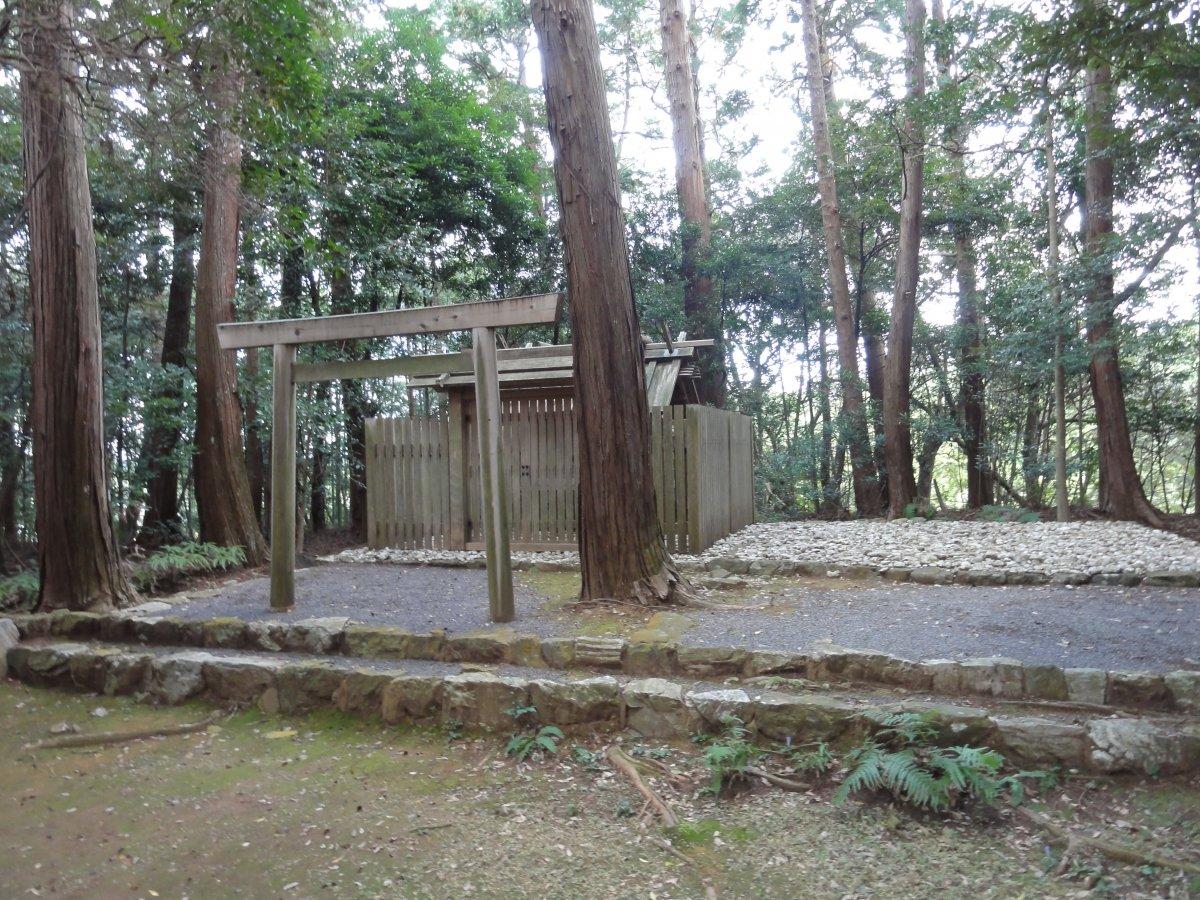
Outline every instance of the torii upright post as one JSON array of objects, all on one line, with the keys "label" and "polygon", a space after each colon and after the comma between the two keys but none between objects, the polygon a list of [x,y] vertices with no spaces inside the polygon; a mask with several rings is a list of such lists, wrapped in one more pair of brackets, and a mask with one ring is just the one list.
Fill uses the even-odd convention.
[{"label": "torii upright post", "polygon": [[515,617],[511,563],[506,483],[501,444],[501,413],[494,328],[477,327],[472,330],[479,454],[490,613],[494,622],[511,622]]},{"label": "torii upright post", "polygon": [[273,388],[271,470],[271,558],[270,607],[273,612],[286,612],[293,608],[294,601],[296,530],[296,388],[294,377],[296,346],[292,344],[274,344],[273,350],[272,384]]},{"label": "torii upright post", "polygon": [[484,301],[313,318],[219,324],[217,337],[223,351],[273,346],[272,543],[270,607],[274,612],[293,609],[295,588],[296,500],[296,387],[298,371],[304,381],[438,373],[450,362],[463,359],[458,353],[406,360],[373,360],[297,365],[296,350],[302,344],[472,330],[474,341],[472,357],[476,377],[479,436],[491,618],[497,622],[513,621],[514,613],[506,491],[500,444],[500,407],[495,332],[498,327],[549,324],[558,320],[563,299],[561,294],[543,294]]}]

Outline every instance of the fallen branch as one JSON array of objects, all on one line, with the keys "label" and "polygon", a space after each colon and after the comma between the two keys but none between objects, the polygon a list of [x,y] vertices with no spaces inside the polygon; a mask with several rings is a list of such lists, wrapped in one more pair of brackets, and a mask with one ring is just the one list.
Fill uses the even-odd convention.
[{"label": "fallen branch", "polygon": [[1015,808],[1017,812],[1050,834],[1054,843],[1067,844],[1067,852],[1073,852],[1078,849],[1091,849],[1117,861],[1133,865],[1150,865],[1200,875],[1200,864],[1165,856],[1150,850],[1144,851],[1128,844],[1076,833],[1041,813],[1023,806]]},{"label": "fallen branch", "polygon": [[607,758],[618,771],[625,776],[657,812],[662,821],[664,827],[675,827],[679,824],[675,814],[668,804],[653,790],[644,782],[634,762],[617,747],[613,746],[608,749]]},{"label": "fallen branch", "polygon": [[771,773],[765,770],[755,767],[746,767],[745,771],[749,775],[760,778],[775,786],[788,791],[797,792],[809,792],[810,786]]},{"label": "fallen branch", "polygon": [[696,870],[698,876],[704,886],[706,900],[715,900],[718,896],[716,890],[711,881],[703,872],[697,862],[677,849],[667,840],[654,835],[646,835],[649,840],[674,857]]},{"label": "fallen branch", "polygon": [[25,744],[22,749],[33,750],[103,745],[117,743],[123,743],[151,737],[170,736],[192,733],[204,730],[218,718],[221,713],[215,712],[202,720],[192,723],[154,728],[141,729],[119,732],[100,732],[88,734],[72,734]]}]

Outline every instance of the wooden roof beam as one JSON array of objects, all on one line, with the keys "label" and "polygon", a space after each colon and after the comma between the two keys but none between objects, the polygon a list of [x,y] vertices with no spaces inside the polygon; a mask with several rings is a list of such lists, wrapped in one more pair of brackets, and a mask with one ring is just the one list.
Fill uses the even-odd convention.
[{"label": "wooden roof beam", "polygon": [[475,302],[311,318],[223,324],[218,326],[218,339],[222,349],[236,349],[287,344],[298,344],[468,330],[478,327],[494,328],[554,323],[561,310],[562,294],[554,293]]}]

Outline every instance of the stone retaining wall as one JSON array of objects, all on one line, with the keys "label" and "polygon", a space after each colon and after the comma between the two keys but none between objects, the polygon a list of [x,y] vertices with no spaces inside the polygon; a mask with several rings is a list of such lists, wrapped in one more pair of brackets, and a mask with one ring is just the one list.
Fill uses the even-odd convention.
[{"label": "stone retaining wall", "polygon": [[453,636],[441,632],[411,633],[398,628],[356,625],[343,618],[312,619],[286,623],[235,619],[188,620],[150,615],[61,612],[12,616],[23,636],[190,646],[198,648],[340,654],[367,659],[404,659],[507,664],[535,668],[612,670],[628,675],[712,679],[765,676],[805,679],[812,682],[879,684],[944,695],[966,695],[1200,714],[1200,672],[1183,670],[1164,674],[1034,665],[1002,657],[955,660],[909,660],[877,652],[828,646],[796,653],[724,647],[689,647],[666,641],[628,641],[622,638],[567,637],[541,638],[504,628]]},{"label": "stone retaining wall", "polygon": [[[406,674],[401,670],[352,669],[326,661],[302,662],[191,650],[164,654],[66,643],[10,647],[6,657],[10,674],[30,684],[86,690],[107,695],[130,694],[152,702],[174,704],[198,697],[219,703],[254,704],[266,712],[299,713],[322,707],[335,707],[346,714],[388,722],[452,721],[473,728],[509,730],[514,726],[506,711],[515,706],[535,706],[540,722],[570,729],[593,729],[625,726],[650,739],[677,739],[705,730],[718,730],[725,715],[738,715],[760,739],[798,744],[821,740],[839,745],[862,737],[872,725],[864,714],[871,707],[819,693],[750,692],[740,689],[689,689],[660,677],[621,681],[610,675],[571,681],[505,676],[477,670],[443,676]],[[924,711],[931,716],[942,743],[995,746],[1016,764],[1057,765],[1092,772],[1140,771],[1165,773],[1190,771],[1200,765],[1200,722],[1107,716],[1077,718],[998,715],[977,708],[910,702],[887,704],[883,709]]]}]

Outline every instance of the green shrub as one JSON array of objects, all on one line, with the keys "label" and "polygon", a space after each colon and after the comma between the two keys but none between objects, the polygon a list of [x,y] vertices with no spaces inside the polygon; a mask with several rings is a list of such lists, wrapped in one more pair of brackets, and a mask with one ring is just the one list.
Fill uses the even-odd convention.
[{"label": "green shrub", "polygon": [[505,749],[506,755],[516,758],[519,763],[535,756],[555,755],[558,751],[558,742],[564,738],[563,732],[557,726],[547,725],[537,728],[534,724],[536,717],[536,708],[531,706],[514,706],[505,711],[521,728],[510,737]]},{"label": "green shrub", "polygon": [[155,590],[160,584],[172,582],[187,576],[217,572],[241,565],[245,562],[244,549],[238,546],[227,547],[211,543],[187,542],[164,546],[133,566],[132,581],[139,590]]},{"label": "green shrub", "polygon": [[39,588],[39,577],[37,572],[33,570],[23,570],[15,574],[0,579],[0,608],[9,609],[20,606],[30,605],[37,600]]}]

